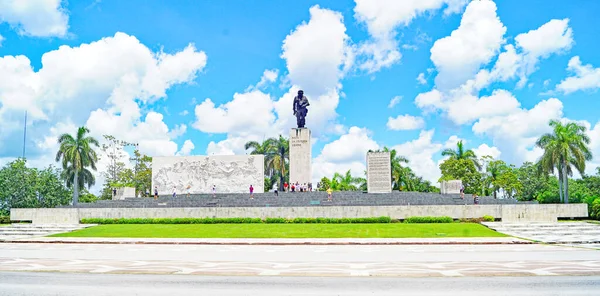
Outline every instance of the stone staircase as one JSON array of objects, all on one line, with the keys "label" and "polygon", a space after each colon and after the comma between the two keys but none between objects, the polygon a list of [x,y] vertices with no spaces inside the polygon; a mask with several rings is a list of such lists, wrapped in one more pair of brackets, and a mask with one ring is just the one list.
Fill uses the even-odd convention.
[{"label": "stone staircase", "polygon": [[25,238],[40,237],[58,233],[70,232],[76,230],[87,228],[87,227],[96,226],[92,224],[77,224],[73,225],[59,224],[37,224],[15,223],[15,224],[0,227],[0,241],[19,239]]},{"label": "stone staircase", "polygon": [[[321,206],[382,206],[405,205],[468,205],[473,204],[473,200],[469,194],[462,200],[458,194],[450,194],[442,195],[438,193],[394,192],[386,194],[369,194],[361,192],[334,192],[332,202],[327,201],[327,192],[281,192],[277,197],[273,192],[266,193],[254,194],[254,199],[250,199],[248,194],[218,194],[214,197],[210,194],[194,194],[189,197],[183,194],[176,197],[168,196],[162,196],[157,200],[150,198],[127,198],[123,200],[101,200],[94,203],[81,203],[76,207],[83,208],[151,208],[174,207],[298,207]],[[511,204],[524,203],[511,199],[494,199],[490,197],[479,197],[479,204],[483,205],[490,204]]]},{"label": "stone staircase", "polygon": [[600,224],[584,222],[567,222],[545,223],[513,223],[491,222],[481,223],[496,231],[512,236],[548,243],[596,244],[600,243]]}]

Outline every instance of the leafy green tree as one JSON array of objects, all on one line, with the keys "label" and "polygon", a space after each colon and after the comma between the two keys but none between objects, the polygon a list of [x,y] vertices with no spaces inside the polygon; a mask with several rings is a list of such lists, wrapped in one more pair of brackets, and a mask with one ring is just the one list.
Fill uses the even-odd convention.
[{"label": "leafy green tree", "polygon": [[463,144],[463,140],[457,142],[457,149],[455,150],[449,148],[442,151],[442,156],[447,156],[451,159],[459,160],[463,160],[463,159],[471,161],[478,170],[481,169],[481,165],[479,163],[478,159],[473,150],[470,149],[466,150]]},{"label": "leafy green tree", "polygon": [[51,166],[41,170],[33,168],[27,168],[25,159],[18,159],[5,165],[0,171],[0,215],[7,215],[11,208],[55,207],[59,205],[69,205],[71,193],[65,186],[60,177],[60,170]]},{"label": "leafy green tree", "polygon": [[352,176],[349,169],[345,174],[341,174],[336,172],[331,180],[331,186],[332,190],[339,191],[355,191],[359,189],[359,186],[363,185],[367,181],[363,178],[357,177]]},{"label": "leafy green tree", "polygon": [[539,169],[539,163],[525,162],[517,171],[518,180],[521,184],[522,188],[520,193],[518,199],[522,201],[528,201],[537,200],[537,197],[541,195],[543,192],[551,190],[548,175],[541,175],[538,173]]},{"label": "leafy green tree", "polygon": [[474,163],[471,159],[461,159],[451,158],[446,160],[440,164],[440,168],[442,175],[438,182],[444,181],[455,180],[461,180],[465,188],[465,193],[477,193],[478,189],[480,188],[481,176]]},{"label": "leafy green tree", "polygon": [[[95,178],[92,172],[90,172],[87,168],[83,168],[79,173],[78,182],[78,187],[79,191],[83,191],[87,187],[88,189],[95,184]],[[62,171],[61,177],[66,183],[67,187],[72,188],[75,178],[75,170],[73,166],[69,166],[66,170]]]},{"label": "leafy green tree", "polygon": [[[96,170],[96,163],[98,159],[97,155],[93,148],[94,146],[98,147],[99,143],[95,138],[88,136],[89,130],[87,127],[80,127],[75,137],[68,134],[64,134],[59,137],[58,142],[60,146],[56,156],[56,162],[62,161],[62,166],[65,170],[72,166],[74,176],[72,184],[80,184],[78,179],[83,169],[90,167],[94,170]],[[78,200],[79,186],[73,186],[73,204],[77,206]]]},{"label": "leafy green tree", "polygon": [[573,122],[564,124],[556,120],[551,120],[549,124],[553,129],[553,133],[548,133],[543,135],[537,140],[536,145],[545,150],[540,160],[541,170],[552,175],[554,168],[558,170],[561,181],[559,184],[559,195],[565,203],[569,203],[568,177],[572,175],[572,167],[578,170],[581,175],[585,174],[586,161],[592,160],[592,154],[588,147],[590,139],[586,132],[586,127]]},{"label": "leafy green tree", "polygon": [[320,181],[318,185],[319,185],[318,188],[319,191],[325,191],[331,187],[331,183],[332,183],[330,179],[326,177],[323,177]]}]

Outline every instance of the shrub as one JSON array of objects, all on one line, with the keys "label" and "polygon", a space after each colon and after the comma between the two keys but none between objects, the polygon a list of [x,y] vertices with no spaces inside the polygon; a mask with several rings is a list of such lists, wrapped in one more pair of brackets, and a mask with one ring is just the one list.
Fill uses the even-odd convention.
[{"label": "shrub", "polygon": [[430,216],[423,217],[416,216],[412,217],[409,217],[404,220],[404,223],[452,223],[453,219],[452,218],[447,216],[437,217],[428,217]]},{"label": "shrub", "polygon": [[484,219],[482,218],[463,218],[459,219],[459,222],[464,223],[480,223],[484,221]]},{"label": "shrub", "polygon": [[87,224],[249,224],[256,223],[279,224],[289,223],[298,224],[305,224],[309,223],[314,224],[339,224],[362,223],[392,223],[391,217],[369,217],[367,218],[295,218],[291,219],[283,218],[268,218],[264,219],[256,218],[91,218],[81,219],[80,223]]},{"label": "shrub", "polygon": [[10,221],[10,216],[0,216],[0,224],[10,224],[11,220]]},{"label": "shrub", "polygon": [[487,222],[494,222],[495,220],[495,218],[494,217],[489,215],[485,215],[484,217],[483,215],[483,220]]}]

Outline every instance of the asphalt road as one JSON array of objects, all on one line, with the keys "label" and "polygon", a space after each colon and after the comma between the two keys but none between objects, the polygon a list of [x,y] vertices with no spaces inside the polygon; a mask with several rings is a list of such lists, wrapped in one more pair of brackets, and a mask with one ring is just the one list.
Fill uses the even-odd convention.
[{"label": "asphalt road", "polygon": [[50,273],[22,273],[0,272],[0,295],[16,296],[21,295],[35,296],[56,295],[64,296],[73,295],[95,296],[100,295],[218,295],[222,296],[243,295],[279,296],[284,295],[342,295],[346,296],[383,295],[418,295],[422,296],[435,295],[487,296],[500,295],[522,296],[553,295],[600,295],[600,277],[483,277],[461,278],[381,278],[309,277],[223,277],[172,275],[131,275]]}]

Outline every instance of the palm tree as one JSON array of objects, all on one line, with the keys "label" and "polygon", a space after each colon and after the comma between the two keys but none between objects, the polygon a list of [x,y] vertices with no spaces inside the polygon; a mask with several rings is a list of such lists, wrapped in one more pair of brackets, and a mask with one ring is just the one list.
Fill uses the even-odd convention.
[{"label": "palm tree", "polygon": [[265,156],[265,173],[270,177],[276,175],[279,179],[279,190],[283,190],[283,184],[285,180],[289,158],[289,140],[280,135],[279,138],[269,138],[261,143],[254,141],[247,142],[245,145],[245,150],[252,149],[250,154],[255,155],[261,154]]},{"label": "palm tree", "polygon": [[336,172],[333,177],[332,180],[332,188],[334,185],[338,188],[333,188],[342,191],[355,191],[359,188],[355,185],[358,184],[362,184],[365,178],[361,178],[353,177],[349,169],[344,175],[340,175],[342,174]]},{"label": "palm tree", "polygon": [[592,154],[588,147],[590,139],[586,132],[586,127],[573,122],[563,124],[559,121],[555,120],[551,120],[549,124],[553,129],[553,132],[542,135],[536,142],[536,146],[544,149],[544,153],[539,161],[541,171],[548,173],[553,173],[556,168],[559,174],[559,196],[564,199],[564,203],[568,203],[568,177],[573,174],[572,165],[582,176],[585,171],[586,161],[592,160]]},{"label": "palm tree", "polygon": [[273,169],[278,172],[280,182],[279,183],[279,190],[283,190],[283,185],[286,173],[286,164],[289,159],[289,142],[287,139],[280,135],[278,139],[274,138],[267,139],[267,153],[269,156],[266,160],[267,163],[266,166]]},{"label": "palm tree", "polygon": [[463,143],[463,141],[462,140],[457,142],[457,150],[454,150],[449,148],[442,151],[442,156],[449,156],[451,160],[452,159],[464,159],[471,160],[477,169],[479,170],[481,169],[481,165],[480,165],[477,157],[473,151],[472,149],[465,150]]},{"label": "palm tree", "polygon": [[[261,142],[263,143],[256,142],[258,141],[250,141],[245,144],[245,150],[247,150],[251,149],[250,154],[253,155],[265,155],[265,165],[267,162],[267,156],[266,158],[269,143],[266,141]],[[273,173],[271,169],[270,171],[267,165],[264,166],[265,174],[270,177]]]},{"label": "palm tree", "polygon": [[[95,138],[88,136],[89,130],[87,127],[80,127],[77,132],[76,137],[70,135],[65,133],[58,138],[58,142],[60,146],[56,156],[56,162],[62,161],[62,165],[64,170],[72,169],[73,179],[72,185],[80,184],[79,178],[85,168],[90,167],[94,170],[96,170],[96,163],[98,159],[97,155],[92,146],[99,147],[99,143]],[[77,205],[79,194],[79,186],[73,186],[73,205]]]},{"label": "palm tree", "polygon": [[[83,190],[87,186],[88,189],[95,184],[95,178],[93,174],[88,169],[84,168],[84,169],[80,170],[78,176],[79,190]],[[67,169],[62,171],[61,177],[66,183],[67,187],[72,187],[74,183],[75,175],[75,170],[71,165]]]}]

